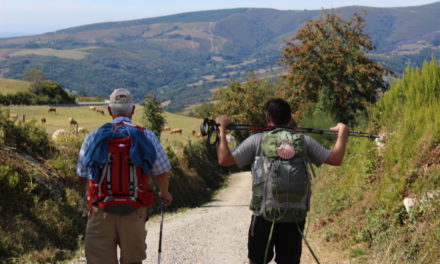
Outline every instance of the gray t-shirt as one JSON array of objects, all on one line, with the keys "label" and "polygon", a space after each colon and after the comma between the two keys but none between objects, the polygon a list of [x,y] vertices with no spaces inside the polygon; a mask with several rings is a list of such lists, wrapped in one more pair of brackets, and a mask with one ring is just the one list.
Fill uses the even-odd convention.
[{"label": "gray t-shirt", "polygon": [[[234,158],[238,167],[241,168],[249,164],[253,163],[256,155],[260,152],[261,142],[262,137],[266,132],[254,134],[243,141],[237,148],[232,151],[232,155]],[[314,164],[319,167],[330,155],[331,151],[324,147],[314,139],[308,136],[305,136],[305,143],[309,160]]]}]

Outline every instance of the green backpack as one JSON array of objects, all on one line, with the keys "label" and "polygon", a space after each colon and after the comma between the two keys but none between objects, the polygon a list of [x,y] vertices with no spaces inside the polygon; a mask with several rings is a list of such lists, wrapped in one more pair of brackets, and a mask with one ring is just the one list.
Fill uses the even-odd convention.
[{"label": "green backpack", "polygon": [[250,208],[258,215],[269,221],[280,222],[298,222],[302,221],[306,218],[310,200],[311,192],[311,178],[308,172],[307,167],[308,160],[306,151],[304,135],[294,133],[293,131],[284,129],[276,129],[265,134],[262,139],[259,153],[256,157],[252,169],[253,182],[252,191],[253,193]]}]

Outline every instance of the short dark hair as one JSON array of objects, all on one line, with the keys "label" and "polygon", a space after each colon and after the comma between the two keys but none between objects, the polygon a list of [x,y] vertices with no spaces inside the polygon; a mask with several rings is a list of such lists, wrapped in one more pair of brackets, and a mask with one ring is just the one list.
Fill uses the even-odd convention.
[{"label": "short dark hair", "polygon": [[279,126],[288,125],[291,119],[291,108],[288,102],[280,98],[276,98],[270,100],[266,102],[265,107],[264,109],[266,114],[270,116],[274,124]]}]

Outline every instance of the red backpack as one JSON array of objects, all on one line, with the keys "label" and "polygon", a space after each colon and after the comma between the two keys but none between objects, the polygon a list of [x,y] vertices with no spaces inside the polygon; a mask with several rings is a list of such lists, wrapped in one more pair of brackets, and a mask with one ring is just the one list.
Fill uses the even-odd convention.
[{"label": "red backpack", "polygon": [[131,136],[120,138],[108,139],[108,160],[100,169],[100,181],[96,183],[93,179],[89,179],[88,194],[88,201],[92,212],[92,204],[107,212],[117,214],[128,214],[141,207],[147,207],[153,205],[153,193],[150,189],[149,184],[149,176],[143,173],[141,167],[136,167],[130,159]]}]

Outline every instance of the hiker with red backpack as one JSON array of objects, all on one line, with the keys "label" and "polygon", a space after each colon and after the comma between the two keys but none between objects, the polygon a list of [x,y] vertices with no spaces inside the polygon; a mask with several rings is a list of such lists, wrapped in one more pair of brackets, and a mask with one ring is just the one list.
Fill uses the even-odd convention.
[{"label": "hiker with red backpack", "polygon": [[115,89],[110,96],[108,110],[113,119],[112,123],[107,123],[91,133],[85,138],[80,151],[77,166],[77,173],[85,186],[90,210],[85,235],[85,256],[88,263],[98,264],[102,263],[109,264],[118,263],[117,254],[117,247],[120,247],[120,263],[141,263],[146,257],[146,236],[145,223],[148,218],[147,208],[153,204],[153,194],[149,185],[149,176],[153,178],[160,190],[159,196],[167,206],[172,202],[172,196],[169,192],[169,181],[167,173],[171,167],[167,157],[156,135],[150,130],[134,125],[131,119],[134,113],[135,107],[132,96],[127,89]]},{"label": "hiker with red backpack", "polygon": [[248,237],[248,256],[250,264],[265,264],[270,262],[274,255],[275,248],[275,261],[280,264],[293,264],[300,263],[303,233],[307,214],[310,207],[311,187],[311,163],[319,166],[324,163],[336,166],[341,165],[345,154],[345,150],[348,137],[348,127],[341,123],[330,129],[337,132],[338,136],[333,149],[329,150],[310,137],[295,132],[286,128],[292,120],[290,105],[282,99],[278,98],[267,101],[265,105],[267,127],[274,127],[270,131],[252,135],[246,139],[235,149],[231,152],[228,146],[226,138],[226,130],[228,126],[232,122],[230,117],[224,115],[217,118],[216,122],[219,126],[219,139],[217,150],[219,164],[225,166],[236,165],[241,168],[252,163],[252,196],[250,208],[253,212]]}]

